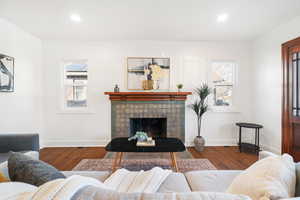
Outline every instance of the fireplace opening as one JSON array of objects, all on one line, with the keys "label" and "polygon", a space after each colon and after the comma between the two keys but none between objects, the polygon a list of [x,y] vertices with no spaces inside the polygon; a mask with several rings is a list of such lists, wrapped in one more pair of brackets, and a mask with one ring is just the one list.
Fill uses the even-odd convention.
[{"label": "fireplace opening", "polygon": [[134,136],[137,131],[141,131],[146,132],[149,137],[158,138],[163,138],[167,137],[167,118],[130,118],[130,136]]}]

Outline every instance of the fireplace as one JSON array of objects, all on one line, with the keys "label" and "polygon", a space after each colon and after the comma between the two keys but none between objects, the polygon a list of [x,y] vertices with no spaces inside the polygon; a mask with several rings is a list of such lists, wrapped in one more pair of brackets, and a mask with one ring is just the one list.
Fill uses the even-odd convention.
[{"label": "fireplace", "polygon": [[[138,102],[134,101],[112,101],[111,104],[112,108],[111,121],[111,138],[120,137],[129,137],[139,128],[141,131],[141,127],[148,132],[149,126],[148,127],[144,124],[151,123],[156,123],[156,125],[152,128],[155,133],[153,134],[160,134],[158,130],[154,129],[166,129],[163,132],[161,137],[173,137],[181,139],[184,143],[185,137],[185,105],[184,101],[142,101]],[[134,121],[136,125],[133,126]]]},{"label": "fireplace", "polygon": [[109,95],[111,102],[111,138],[122,137],[130,137],[137,131],[142,131],[147,132],[148,135],[154,137],[171,137],[178,138],[184,142],[185,140],[185,101],[190,92],[106,92],[105,94]]},{"label": "fireplace", "polygon": [[130,118],[130,136],[133,136],[137,131],[141,131],[146,132],[149,137],[158,138],[163,138],[167,137],[167,118]]}]

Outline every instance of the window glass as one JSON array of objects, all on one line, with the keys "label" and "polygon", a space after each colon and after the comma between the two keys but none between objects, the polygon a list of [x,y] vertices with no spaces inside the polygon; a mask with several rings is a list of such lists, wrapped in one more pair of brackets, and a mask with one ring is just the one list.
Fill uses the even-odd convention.
[{"label": "window glass", "polygon": [[212,77],[214,85],[215,84],[233,84],[234,80],[234,63],[222,62],[214,62],[212,66],[213,70],[212,68],[213,73]]},{"label": "window glass", "polygon": [[230,106],[232,103],[232,94],[233,86],[215,86],[214,93],[215,91],[215,105],[218,106]]},{"label": "window glass", "polygon": [[212,67],[212,78],[214,93],[214,105],[217,106],[232,106],[233,98],[234,79],[235,77],[235,68],[236,64],[233,62],[213,62]]},{"label": "window glass", "polygon": [[72,108],[81,107],[87,107],[87,93],[88,71],[88,67],[86,63],[69,62],[64,64],[64,85],[65,83],[64,99],[66,107]]}]

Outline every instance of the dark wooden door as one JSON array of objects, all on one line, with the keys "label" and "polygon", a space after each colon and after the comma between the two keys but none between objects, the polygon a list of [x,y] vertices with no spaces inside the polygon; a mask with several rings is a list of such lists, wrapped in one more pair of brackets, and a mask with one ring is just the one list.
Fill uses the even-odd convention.
[{"label": "dark wooden door", "polygon": [[282,45],[283,76],[283,88],[282,111],[282,152],[291,154],[296,161],[300,161],[300,37],[291,41],[287,42]]}]

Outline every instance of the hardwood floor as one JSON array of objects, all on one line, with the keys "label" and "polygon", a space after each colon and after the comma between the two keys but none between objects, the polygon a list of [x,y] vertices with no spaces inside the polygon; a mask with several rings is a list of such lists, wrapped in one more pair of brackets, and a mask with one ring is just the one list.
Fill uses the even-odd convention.
[{"label": "hardwood floor", "polygon": [[98,158],[102,158],[105,156],[106,152],[104,148],[102,147],[57,147],[53,148],[45,148],[40,151],[40,159],[52,165],[58,169],[64,171],[72,170],[82,159],[86,159],[88,158],[93,159]]},{"label": "hardwood floor", "polygon": [[[56,167],[57,169],[65,171],[71,170],[83,159],[91,158],[89,159],[102,158],[105,156],[106,152],[103,147],[57,147],[53,148],[45,148],[41,150],[40,155],[40,159]],[[248,167],[257,160],[257,156],[253,154],[240,153],[237,147],[206,147],[203,153],[198,152],[193,148],[187,148],[192,154],[195,158],[205,158],[210,160],[217,169],[236,169],[234,170],[244,169]]]},{"label": "hardwood floor", "polygon": [[200,153],[201,152],[197,152],[194,148],[188,148],[188,149],[192,154],[195,158],[205,158],[209,160],[217,169],[222,170],[229,170],[227,169],[235,170],[239,170],[246,169],[258,159],[258,156],[254,154],[242,153],[239,152],[238,147],[206,147],[204,151]]}]

